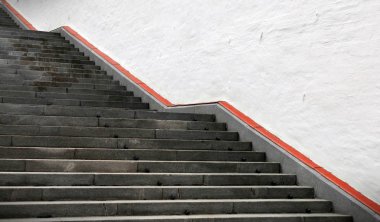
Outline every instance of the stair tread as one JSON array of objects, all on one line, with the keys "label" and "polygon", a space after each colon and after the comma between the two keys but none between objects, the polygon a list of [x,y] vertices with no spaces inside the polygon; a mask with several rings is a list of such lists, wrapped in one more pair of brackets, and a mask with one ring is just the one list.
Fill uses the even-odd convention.
[{"label": "stair tread", "polygon": [[[287,219],[296,218],[331,218],[329,217],[338,218],[340,217],[349,219],[349,216],[335,213],[315,213],[311,214],[301,213],[296,213],[264,214],[245,214],[241,213],[239,214],[208,214],[186,215],[165,215],[143,216],[99,216],[77,217],[68,217],[46,218],[37,218],[14,219],[10,219],[4,220],[0,219],[0,221],[19,222],[27,222],[62,221],[123,221],[134,221],[132,222],[141,221],[181,221],[181,222],[194,219],[194,220],[205,219],[205,221],[209,221],[211,219],[228,219],[224,221],[227,221],[233,219],[274,219],[289,218]],[[347,220],[347,222],[351,222],[351,220]]]},{"label": "stair tread", "polygon": [[33,205],[44,204],[48,205],[65,204],[98,204],[107,203],[111,204],[120,203],[158,203],[156,204],[165,203],[200,203],[204,202],[217,203],[243,202],[254,202],[258,203],[269,202],[285,202],[289,203],[296,202],[330,202],[329,200],[321,199],[199,199],[183,200],[178,199],[174,200],[105,200],[107,201],[101,200],[102,201],[96,200],[77,200],[55,201],[18,201],[0,202],[0,206],[9,205]]},{"label": "stair tread", "polygon": [[153,189],[164,189],[177,188],[192,189],[190,188],[199,189],[235,189],[233,188],[240,189],[240,188],[245,189],[252,188],[279,189],[290,188],[310,189],[314,188],[310,186],[290,185],[282,185],[274,186],[264,185],[260,186],[254,185],[249,185],[229,186],[230,185],[222,186],[190,186],[186,185],[182,186],[101,186],[94,185],[90,186],[0,186],[0,189],[132,189],[136,188]]}]

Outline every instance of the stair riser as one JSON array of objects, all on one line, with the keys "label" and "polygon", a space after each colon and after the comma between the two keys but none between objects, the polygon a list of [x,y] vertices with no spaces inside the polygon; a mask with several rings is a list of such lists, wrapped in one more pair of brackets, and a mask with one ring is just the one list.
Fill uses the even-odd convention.
[{"label": "stair riser", "polygon": [[[210,126],[218,126],[222,130],[226,129],[225,123],[217,123],[213,122],[215,118],[213,115],[199,114],[175,113],[169,113],[139,110],[135,111],[108,108],[92,107],[91,108],[85,107],[81,107],[49,106],[36,105],[14,104],[0,104],[0,114],[7,114],[11,113],[15,115],[20,115],[24,114],[31,115],[54,116],[77,117],[95,117],[99,116],[105,118],[120,118],[122,119],[116,119],[113,124],[114,127],[121,126],[125,123],[119,124],[116,122],[127,121],[122,118],[134,119],[145,119],[168,120],[200,121],[204,121],[209,122],[204,124],[210,124]],[[105,122],[101,122],[100,125],[104,126]],[[187,123],[192,124],[197,125],[197,123]],[[218,128],[209,128],[215,130]]]},{"label": "stair riser", "polygon": [[155,186],[159,185],[166,186],[232,186],[254,185],[256,186],[269,185],[296,185],[296,176],[294,175],[263,174],[249,175],[222,175],[176,174],[93,174],[84,174],[77,173],[73,174],[67,173],[46,173],[42,174],[38,173],[0,173],[0,185],[3,186],[88,186],[92,185],[103,186]]},{"label": "stair riser", "polygon": [[51,43],[69,43],[69,41],[68,41],[61,37],[62,38],[58,38],[52,37],[54,38],[46,37],[30,36],[14,35],[7,33],[0,32],[0,38],[6,39],[10,39],[18,41],[27,40],[44,42],[48,41]]},{"label": "stair riser", "polygon": [[111,76],[106,75],[106,73],[86,73],[66,72],[52,72],[46,71],[30,70],[20,69],[4,68],[0,68],[0,73],[3,75],[13,75],[30,76],[34,76],[38,75],[43,76],[48,76],[55,77],[55,76],[62,77],[83,78],[104,79],[108,79],[110,80],[114,78]]},{"label": "stair riser", "polygon": [[89,57],[81,55],[70,55],[55,53],[42,53],[32,52],[14,51],[8,51],[0,50],[0,54],[3,55],[18,56],[22,56],[40,58],[52,58],[65,59],[84,60],[88,60],[89,58]]},{"label": "stair riser", "polygon": [[183,199],[286,199],[290,196],[296,199],[314,198],[314,193],[312,188],[295,188],[289,187],[285,188],[273,187],[258,187],[236,188],[221,187],[215,188],[202,187],[184,188],[179,186],[167,188],[163,187],[147,188],[120,188],[114,187],[100,188],[87,187],[53,188],[0,188],[0,201],[49,201],[72,200],[160,200]]},{"label": "stair riser", "polygon": [[103,79],[81,78],[67,77],[56,75],[52,76],[48,74],[42,75],[32,75],[12,74],[0,74],[1,82],[3,84],[13,83],[25,81],[33,81],[40,82],[38,81],[47,82],[55,82],[62,83],[60,82],[67,83],[65,82],[72,83],[77,83],[92,84],[115,85],[119,85],[119,82],[114,80],[107,79]]},{"label": "stair riser", "polygon": [[331,203],[323,201],[317,201],[311,202],[305,201],[295,201],[291,202],[283,201],[266,201],[258,202],[244,201],[234,202],[230,201],[222,202],[212,202],[207,201],[203,202],[190,202],[142,203],[109,203],[105,205],[101,203],[88,204],[84,203],[80,204],[42,204],[28,205],[18,204],[5,206],[0,208],[0,217],[45,217],[76,216],[102,216],[106,215],[110,216],[115,215],[183,215],[186,210],[194,214],[220,214],[243,213],[305,213],[308,208],[313,212],[318,213],[325,213],[331,211]]},{"label": "stair riser", "polygon": [[[95,84],[80,83],[64,82],[54,82],[34,81],[26,80],[22,81],[18,80],[13,80],[15,81],[7,81],[6,80],[6,84],[15,85],[22,85],[38,87],[42,89],[45,87],[68,87],[76,89],[81,89],[100,90],[126,90],[126,88],[127,87],[114,84],[115,85]],[[1,79],[0,78],[0,82],[1,84]]]},{"label": "stair riser", "polygon": [[25,30],[18,28],[13,28],[1,27],[0,30],[2,34],[10,34],[14,36],[22,35],[23,36],[34,36],[45,37],[54,38],[65,39],[58,33],[51,32],[35,31]]},{"label": "stair riser", "polygon": [[[82,82],[65,81],[61,79],[52,78],[52,80],[45,78],[47,80],[40,79],[34,80],[30,80],[11,78],[12,79],[3,78],[5,79],[0,79],[0,84],[5,85],[24,85],[28,86],[51,87],[70,87],[80,89],[80,88],[85,89],[91,89],[114,90],[126,90],[126,86],[121,86],[115,81],[114,80],[112,84],[101,84],[103,80],[93,80],[94,83],[86,83],[89,81],[85,79],[84,78]],[[56,80],[60,80],[61,81],[56,81]]]},{"label": "stair riser", "polygon": [[13,146],[36,147],[63,147],[86,148],[113,148],[136,149],[168,149],[191,150],[215,150],[248,151],[252,150],[251,143],[230,141],[203,141],[181,140],[164,140],[166,139],[157,140],[125,138],[101,138],[79,137],[56,137],[52,136],[48,137],[32,136],[0,136],[0,146]]},{"label": "stair riser", "polygon": [[83,69],[100,70],[100,67],[95,65],[78,64],[68,63],[48,62],[34,61],[30,61],[20,60],[16,58],[17,59],[0,59],[0,64],[5,65],[5,64],[9,65],[13,65],[32,66],[37,66],[46,67],[46,66],[58,68],[66,68]]},{"label": "stair riser", "polygon": [[0,50],[3,51],[21,51],[30,52],[49,53],[54,53],[72,55],[84,55],[83,53],[77,50],[66,48],[68,49],[61,47],[39,47],[31,45],[27,45],[16,44],[12,45],[0,45]]},{"label": "stair riser", "polygon": [[56,79],[56,81],[72,81],[70,82],[86,81],[90,82],[95,81],[102,81],[104,82],[100,84],[108,83],[112,84],[117,81],[112,82],[113,79],[112,76],[108,76],[103,74],[86,74],[74,73],[66,74],[50,72],[42,72],[38,71],[26,72],[15,70],[14,72],[10,73],[0,73],[1,78],[6,78],[10,79],[14,78],[21,79],[27,79],[31,80],[38,79],[49,79],[51,80]]},{"label": "stair riser", "polygon": [[51,44],[47,45],[43,43],[38,43],[32,44],[26,43],[28,42],[17,43],[6,41],[1,41],[0,39],[0,48],[24,48],[33,49],[48,50],[67,51],[72,51],[79,52],[79,49],[75,48],[71,45],[70,44],[65,46],[57,46],[53,44]]},{"label": "stair riser", "polygon": [[166,173],[253,173],[257,170],[264,173],[280,173],[279,164],[275,163],[269,163],[265,162],[261,163],[253,162],[238,163],[234,162],[166,162],[122,161],[103,161],[59,160],[28,160],[6,159],[0,159],[0,171],[3,172],[92,172],[115,173],[133,173],[137,172]]},{"label": "stair riser", "polygon": [[111,107],[116,108],[139,109],[149,109],[149,104],[145,103],[135,102],[137,103],[118,102],[106,101],[79,100],[71,99],[49,99],[31,98],[25,99],[27,98],[7,97],[0,97],[2,103],[20,104],[24,104],[49,105],[54,105],[73,106],[96,107]]},{"label": "stair riser", "polygon": [[4,47],[0,47],[0,50],[3,51],[18,51],[27,52],[44,53],[63,54],[68,55],[81,56],[85,55],[81,52],[77,51],[63,50],[45,49],[34,48],[22,47],[11,47],[8,46]]},{"label": "stair riser", "polygon": [[104,95],[79,94],[59,93],[44,92],[26,91],[1,91],[0,89],[0,95],[7,97],[37,98],[60,99],[82,100],[91,100],[102,101],[123,102],[141,102],[141,98],[139,97],[114,96]]},{"label": "stair riser", "polygon": [[188,131],[148,129],[137,129],[133,128],[129,129],[118,128],[90,127],[55,126],[17,125],[0,125],[0,135],[16,135],[39,136],[56,136],[79,137],[113,138],[115,137],[124,138],[137,138],[160,139],[171,139],[194,140],[212,140],[233,141],[237,141],[238,137],[237,133],[229,132],[196,131]]},{"label": "stair riser", "polygon": [[[50,116],[16,115],[0,114],[0,124],[13,125],[29,125],[52,126],[92,127],[103,127],[106,129],[114,127],[123,128],[130,128],[161,129],[190,130],[203,130],[206,128],[211,131],[224,131],[225,129],[224,124],[218,123],[193,121],[195,122],[183,121],[152,120],[132,119],[122,119],[103,118],[89,117],[72,117]],[[231,138],[237,140],[237,134]],[[159,132],[157,136],[165,136]],[[214,135],[215,137],[221,135]]]},{"label": "stair riser", "polygon": [[4,59],[15,60],[24,61],[43,62],[47,62],[68,63],[79,64],[90,65],[94,65],[96,64],[92,61],[84,60],[66,59],[62,59],[51,57],[45,57],[19,56],[13,56],[8,54],[2,53],[0,53],[0,59]]},{"label": "stair riser", "polygon": [[73,48],[73,44],[72,46],[68,41],[63,40],[61,41],[53,41],[41,40],[23,39],[15,39],[10,36],[9,38],[5,38],[0,36],[0,44],[22,44],[47,46],[60,47],[64,47]]},{"label": "stair riser", "polygon": [[13,27],[17,27],[17,25],[11,20],[0,20],[0,26],[6,26]]},{"label": "stair riser", "polygon": [[0,17],[0,26],[10,26],[17,27],[16,23],[11,19],[10,18],[6,18]]},{"label": "stair riser", "polygon": [[40,66],[30,66],[20,65],[4,64],[0,64],[0,69],[11,69],[32,70],[39,71],[58,72],[66,72],[81,73],[100,74],[106,74],[106,72],[104,71],[93,69],[88,69],[68,68],[60,67]]},{"label": "stair riser", "polygon": [[13,23],[12,23],[0,23],[0,27],[15,27],[16,29],[17,25]]},{"label": "stair riser", "polygon": [[65,42],[65,38],[58,33],[53,32],[37,31],[24,30],[24,29],[8,27],[0,27],[0,31],[1,35],[9,35],[11,34],[17,38],[17,36],[21,35],[22,36],[36,36],[40,38],[60,39]]},{"label": "stair riser", "polygon": [[142,160],[190,161],[240,161],[243,159],[249,162],[265,162],[265,153],[259,152],[244,152],[200,151],[196,151],[192,150],[188,151],[158,150],[136,150],[128,149],[130,150],[118,149],[101,149],[89,148],[85,149],[81,148],[80,149],[68,148],[55,149],[47,148],[23,148],[12,147],[8,148],[0,148],[0,156],[3,158],[15,159],[19,158],[26,159],[76,159],[99,160],[133,160],[137,159]]},{"label": "stair riser", "polygon": [[231,214],[227,216],[225,215],[201,215],[187,216],[182,217],[178,216],[159,216],[138,218],[126,216],[122,217],[116,217],[112,216],[108,217],[103,216],[99,217],[74,217],[67,218],[61,217],[54,220],[50,218],[39,218],[38,220],[32,219],[22,219],[20,220],[16,219],[12,219],[0,220],[6,222],[50,222],[54,221],[65,222],[82,222],[86,221],[97,222],[117,222],[121,221],[126,222],[183,222],[187,221],[196,222],[264,222],[331,222],[353,222],[352,218],[348,216],[333,214],[317,214],[319,215],[311,214],[304,214],[298,215],[290,214],[283,214],[279,215],[277,214],[267,215],[263,216],[262,214],[257,215],[253,214],[247,215],[239,215]]},{"label": "stair riser", "polygon": [[[46,81],[53,82],[69,82],[76,83],[99,84],[108,84],[112,85],[119,84],[119,82],[113,80],[108,76],[101,74],[96,75],[86,74],[64,74],[45,72],[36,71],[29,74],[21,72],[17,73],[1,73],[0,76],[4,84],[16,82],[16,81],[21,82],[25,80],[42,81],[42,82]],[[80,77],[73,77],[78,76]]]},{"label": "stair riser", "polygon": [[81,89],[76,89],[61,87],[35,87],[31,86],[15,85],[10,85],[0,84],[0,90],[9,91],[25,91],[51,93],[56,93],[63,94],[61,93],[78,94],[96,95],[105,96],[133,96],[133,92],[129,91],[117,91],[103,90]]}]

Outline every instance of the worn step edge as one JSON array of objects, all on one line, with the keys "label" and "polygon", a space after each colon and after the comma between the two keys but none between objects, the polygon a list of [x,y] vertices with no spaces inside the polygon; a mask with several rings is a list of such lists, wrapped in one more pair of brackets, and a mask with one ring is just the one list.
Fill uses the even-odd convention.
[{"label": "worn step edge", "polygon": [[215,214],[181,215],[168,215],[162,216],[158,215],[152,216],[120,216],[78,217],[41,218],[4,219],[6,220],[0,219],[1,222],[49,222],[70,222],[93,221],[113,221],[142,222],[146,221],[151,222],[163,222],[167,221],[176,222],[195,222],[199,221],[210,222],[253,222],[251,221],[260,222],[322,222],[320,221],[329,222],[352,222],[352,217],[345,215],[330,213],[316,213],[314,214]]}]

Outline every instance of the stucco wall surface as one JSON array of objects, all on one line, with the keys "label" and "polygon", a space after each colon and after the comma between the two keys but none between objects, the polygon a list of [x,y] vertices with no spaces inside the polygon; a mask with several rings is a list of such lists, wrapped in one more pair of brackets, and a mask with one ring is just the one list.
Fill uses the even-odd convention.
[{"label": "stucco wall surface", "polygon": [[97,0],[9,0],[11,4],[25,16],[37,29],[49,31],[63,25],[70,25],[95,45],[113,58],[173,103],[190,103],[220,100],[226,100],[319,164],[372,199],[380,203],[380,28],[380,0],[320,0],[316,1],[298,0],[244,0]]}]

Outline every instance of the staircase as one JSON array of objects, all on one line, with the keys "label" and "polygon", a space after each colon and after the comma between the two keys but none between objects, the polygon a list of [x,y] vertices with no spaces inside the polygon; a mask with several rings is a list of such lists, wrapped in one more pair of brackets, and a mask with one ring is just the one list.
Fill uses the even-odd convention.
[{"label": "staircase", "polygon": [[353,220],[350,216],[334,214],[332,202],[315,198],[313,188],[297,185],[296,176],[282,173],[280,163],[266,162],[265,153],[253,151],[250,142],[240,142],[238,133],[227,131],[227,124],[215,122],[214,115],[157,112],[149,109],[149,105],[122,86],[92,61],[57,33],[20,30],[2,9],[0,15],[0,215],[1,221],[175,221],[276,222],[314,222],[321,221],[348,222]]}]

